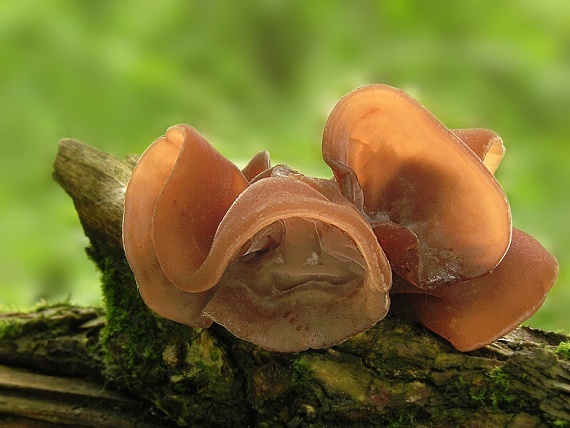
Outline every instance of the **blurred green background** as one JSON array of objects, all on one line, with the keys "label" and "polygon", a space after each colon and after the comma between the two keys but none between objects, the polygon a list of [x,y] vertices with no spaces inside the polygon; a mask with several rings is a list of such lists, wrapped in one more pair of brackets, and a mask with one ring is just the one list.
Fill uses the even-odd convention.
[{"label": "blurred green background", "polygon": [[21,1],[0,0],[0,307],[28,307],[41,298],[92,304],[100,301],[98,273],[82,251],[87,244],[69,198],[50,178],[59,138],[72,137],[119,156],[141,152],[170,125],[181,122],[195,126],[225,155],[241,163],[261,149],[269,149],[274,162],[284,162],[308,174],[329,176],[320,157],[320,135],[326,118],[335,101],[352,88],[370,83],[386,83],[404,89],[418,99],[449,127],[488,127],[501,134],[509,151],[497,175],[511,201],[514,225],[534,235],[557,256],[562,267],[558,282],[541,310],[529,321],[533,326],[570,331],[570,227],[569,169],[570,165],[570,4],[558,0],[493,2],[467,1],[327,1],[293,2],[281,0],[228,2],[175,0]]}]

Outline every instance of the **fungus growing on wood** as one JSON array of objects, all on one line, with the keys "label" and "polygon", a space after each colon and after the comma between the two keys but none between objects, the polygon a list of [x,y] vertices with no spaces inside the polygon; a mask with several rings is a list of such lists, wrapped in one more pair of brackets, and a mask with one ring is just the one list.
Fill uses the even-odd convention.
[{"label": "fungus growing on wood", "polygon": [[465,352],[477,349],[491,343],[513,330],[537,311],[544,301],[547,293],[555,282],[559,270],[557,261],[538,241],[524,232],[514,229],[511,246],[501,263],[491,272],[481,277],[456,283],[447,284],[431,290],[422,290],[395,276],[392,291],[392,311],[399,316],[419,322],[439,335],[450,341],[455,348]]},{"label": "fungus growing on wood", "polygon": [[[389,305],[388,293],[391,282],[390,267],[369,225],[352,204],[342,196],[337,184],[331,180],[311,179],[282,166],[270,168],[268,176],[250,183],[241,171],[217,152],[192,127],[181,125],[171,128],[147,150],[137,165],[127,189],[124,223],[125,250],[145,302],[160,315],[194,326],[203,326],[212,321],[221,324],[237,336],[269,349],[285,352],[328,346],[338,343],[371,326],[386,315]],[[258,155],[250,164],[247,174],[251,181],[268,165],[267,155]]]},{"label": "fungus growing on wood", "polygon": [[123,220],[123,243],[128,260],[137,282],[140,294],[147,305],[156,312],[175,321],[199,327],[211,326],[211,320],[203,317],[201,311],[211,295],[211,291],[193,294],[186,293],[171,283],[162,270],[154,248],[153,231],[153,215],[158,198],[171,173],[182,144],[181,139],[161,137],[151,144],[138,161],[129,181],[125,195],[125,206]]},{"label": "fungus growing on wood", "polygon": [[493,131],[479,128],[475,128],[471,129],[455,129],[451,131],[464,142],[483,162],[492,174],[495,173],[506,152],[506,150],[501,137]]},{"label": "fungus growing on wood", "polygon": [[395,272],[410,282],[422,288],[431,288],[450,282],[472,278],[485,274],[495,267],[506,253],[511,237],[511,220],[509,204],[503,191],[491,173],[470,149],[418,102],[400,90],[385,85],[371,85],[352,91],[339,101],[328,118],[323,135],[323,157],[341,183],[344,177],[354,175],[362,188],[363,196],[363,211],[373,228]]},{"label": "fungus growing on wood", "polygon": [[510,203],[493,175],[506,151],[497,133],[483,129],[448,130],[425,108],[402,91],[387,86],[373,85],[352,91],[340,100],[326,122],[322,147],[323,157],[334,173],[331,180],[307,177],[283,165],[271,166],[268,152],[258,152],[242,171],[213,148],[195,129],[185,124],[172,127],[148,148],[137,164],[126,191],[123,231],[124,248],[145,303],[160,315],[194,327],[206,327],[215,321],[239,337],[270,350],[292,352],[335,345],[369,328],[386,315],[393,295],[393,312],[419,322],[450,341],[458,350],[467,351],[486,345],[515,328],[539,308],[558,274],[558,262],[533,238],[511,227]]}]

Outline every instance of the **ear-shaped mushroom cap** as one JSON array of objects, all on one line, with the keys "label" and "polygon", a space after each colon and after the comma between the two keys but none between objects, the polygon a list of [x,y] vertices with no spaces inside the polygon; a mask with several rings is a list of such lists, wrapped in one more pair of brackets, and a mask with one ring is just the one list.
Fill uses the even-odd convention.
[{"label": "ear-shaped mushroom cap", "polygon": [[500,136],[493,131],[487,129],[475,128],[470,129],[455,129],[451,131],[466,144],[483,162],[492,174],[495,173],[506,152],[506,149]]},{"label": "ear-shaped mushroom cap", "polygon": [[168,129],[167,138],[180,143],[180,152],[169,177],[156,203],[152,224],[154,245],[159,262],[167,278],[178,287],[186,291],[199,292],[212,288],[226,267],[219,265],[214,276],[209,278],[205,275],[196,275],[208,255],[219,224],[229,208],[241,192],[245,190],[249,183],[238,168],[214,149],[194,128],[186,125],[179,125]]},{"label": "ear-shaped mushroom cap", "polygon": [[521,231],[514,229],[510,248],[503,260],[492,273],[471,280],[445,285],[432,290],[422,290],[395,276],[391,294],[392,302],[391,311],[401,316],[421,323],[431,330],[448,340],[459,350],[465,352],[477,349],[491,343],[513,330],[532,315],[542,305],[547,293],[555,282],[559,268],[556,259],[535,239]]},{"label": "ear-shaped mushroom cap", "polygon": [[250,182],[258,175],[262,173],[270,168],[270,159],[268,151],[262,151],[257,153],[242,170],[242,173],[246,179]]},{"label": "ear-shaped mushroom cap", "polygon": [[163,273],[156,255],[153,241],[152,224],[153,213],[159,196],[169,177],[183,142],[169,131],[166,137],[159,138],[146,150],[139,160],[131,176],[126,190],[123,223],[123,242],[127,259],[135,276],[140,293],[147,306],[159,314],[175,321],[199,327],[207,327],[213,322],[201,316],[203,309],[212,294],[213,289],[203,293],[189,294],[174,286]]},{"label": "ear-shaped mushroom cap", "polygon": [[400,90],[382,85],[372,85],[354,90],[340,100],[329,117],[323,134],[323,156],[344,188],[352,170],[362,189],[364,200],[364,213],[371,224],[395,272],[417,286],[429,288],[456,281],[480,276],[492,270],[501,260],[509,246],[511,235],[511,220],[509,204],[502,189],[480,159],[460,140],[419,103]]},{"label": "ear-shaped mushroom cap", "polygon": [[236,200],[222,221],[212,245],[211,257],[218,257],[215,252],[226,252],[226,261],[245,241],[250,243],[244,255],[230,264],[219,283],[218,289],[205,309],[205,314],[237,336],[268,349],[283,352],[292,352],[335,345],[368,328],[384,317],[389,307],[388,292],[391,282],[391,269],[368,224],[351,204],[343,198],[336,184],[327,180],[313,180],[291,174],[291,176],[275,176],[256,181]]},{"label": "ear-shaped mushroom cap", "polygon": [[[220,323],[237,336],[269,349],[286,352],[327,346],[338,343],[369,327],[385,316],[389,306],[390,266],[368,223],[354,206],[343,197],[336,181],[307,178],[279,165],[258,173],[251,186],[243,174],[230,162],[219,154],[191,127],[179,125],[169,129],[166,136],[153,144],[139,161],[128,187],[124,227],[124,240],[128,259],[147,304],[163,316],[194,326],[206,326],[209,319]],[[268,165],[268,157],[261,155],[252,161],[251,176]]]}]

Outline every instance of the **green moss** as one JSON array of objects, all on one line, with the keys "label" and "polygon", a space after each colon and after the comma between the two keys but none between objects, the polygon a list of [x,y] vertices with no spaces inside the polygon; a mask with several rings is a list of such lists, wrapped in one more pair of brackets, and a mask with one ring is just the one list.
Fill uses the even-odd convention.
[{"label": "green moss", "polygon": [[416,416],[413,414],[407,414],[405,415],[400,415],[397,420],[392,421],[387,424],[387,428],[392,428],[411,427],[416,425]]},{"label": "green moss", "polygon": [[570,360],[570,342],[562,342],[552,351],[556,354],[565,359]]},{"label": "green moss", "polygon": [[146,379],[152,379],[163,375],[160,365],[160,360],[155,354],[162,344],[160,339],[156,336],[157,326],[155,317],[144,305],[137,291],[136,284],[128,266],[118,267],[103,260],[102,276],[103,292],[107,313],[107,324],[102,334],[101,343],[107,357],[107,368],[113,378],[120,378],[123,382],[123,387],[136,387],[133,383],[140,382],[138,369],[142,367],[152,368],[151,373],[145,372]]},{"label": "green moss", "polygon": [[25,323],[21,320],[10,319],[12,320],[0,320],[0,339],[11,338],[20,336],[23,332]]},{"label": "green moss", "polygon": [[45,301],[41,301],[26,311],[18,311],[19,318],[9,316],[0,320],[0,339],[17,338],[27,334],[28,332],[32,331],[36,332],[49,325],[49,328],[44,328],[51,335],[55,337],[59,334],[63,335],[77,325],[85,322],[86,317],[91,318],[97,315],[97,308],[85,308],[85,312],[79,307],[72,305],[67,302],[52,304]]},{"label": "green moss", "polygon": [[471,403],[472,409],[485,408],[501,409],[508,412],[512,412],[516,413],[525,407],[526,403],[525,398],[516,392],[513,386],[513,378],[500,367],[496,367],[488,371],[475,370],[469,371],[464,371],[453,380],[449,384],[446,391],[446,396],[450,398],[455,396],[458,403]]},{"label": "green moss", "polygon": [[487,375],[492,381],[492,389],[490,397],[493,407],[497,408],[505,404],[509,405],[519,400],[519,396],[510,390],[510,378],[508,374],[503,371],[500,367],[496,367]]},{"label": "green moss", "polygon": [[146,398],[154,405],[182,425],[189,423],[208,426],[227,425],[241,425],[249,410],[243,404],[243,394],[236,379],[235,369],[224,350],[210,331],[191,328],[163,318],[153,313],[144,303],[138,291],[135,280],[123,254],[104,253],[92,247],[87,251],[102,271],[102,286],[107,315],[107,323],[101,334],[100,342],[104,352],[107,378],[117,387],[135,392],[139,396]]},{"label": "green moss", "polygon": [[497,367],[486,373],[485,378],[477,379],[470,383],[469,392],[470,399],[478,406],[489,406],[495,409],[501,408],[508,409],[514,405],[519,409],[523,407],[525,402],[524,398],[513,392],[511,388],[511,378],[501,367]]},{"label": "green moss", "polygon": [[501,367],[497,367],[492,370],[492,371],[488,373],[488,377],[493,380],[496,384],[501,386],[504,387],[508,387],[509,385],[509,376],[503,371]]}]

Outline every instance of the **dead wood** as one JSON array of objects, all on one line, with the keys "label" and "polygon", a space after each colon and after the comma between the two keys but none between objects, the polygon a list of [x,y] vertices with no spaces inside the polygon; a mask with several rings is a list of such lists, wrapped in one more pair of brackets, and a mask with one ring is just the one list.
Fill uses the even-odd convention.
[{"label": "dead wood", "polygon": [[[34,314],[12,314],[0,319],[0,363],[63,376],[80,376],[92,379],[129,397],[114,394],[93,398],[93,415],[105,408],[95,404],[107,400],[109,418],[114,405],[142,414],[156,408],[174,424],[196,426],[492,426],[520,426],[533,427],[570,424],[570,338],[564,335],[522,327],[484,349],[461,354],[443,340],[420,326],[389,316],[367,331],[340,345],[326,349],[287,354],[269,352],[237,339],[217,325],[205,330],[185,327],[152,314],[142,302],[122,250],[121,231],[123,193],[136,158],[122,160],[73,140],[63,140],[54,167],[54,178],[72,198],[85,232],[92,243],[87,252],[101,270],[105,312],[95,309],[59,308],[59,314],[42,314],[48,320],[69,311],[74,320],[58,330],[47,322],[41,331],[57,342],[56,348],[24,346]],[[6,385],[6,377],[0,369],[0,391],[10,397],[9,408],[0,404],[0,415],[14,415],[9,409],[18,407],[14,397],[24,399],[15,386]],[[60,364],[58,354],[50,350],[70,347],[80,359],[62,351]],[[75,388],[64,382],[59,392],[69,398],[65,390]],[[43,394],[36,390],[30,397]]]}]

